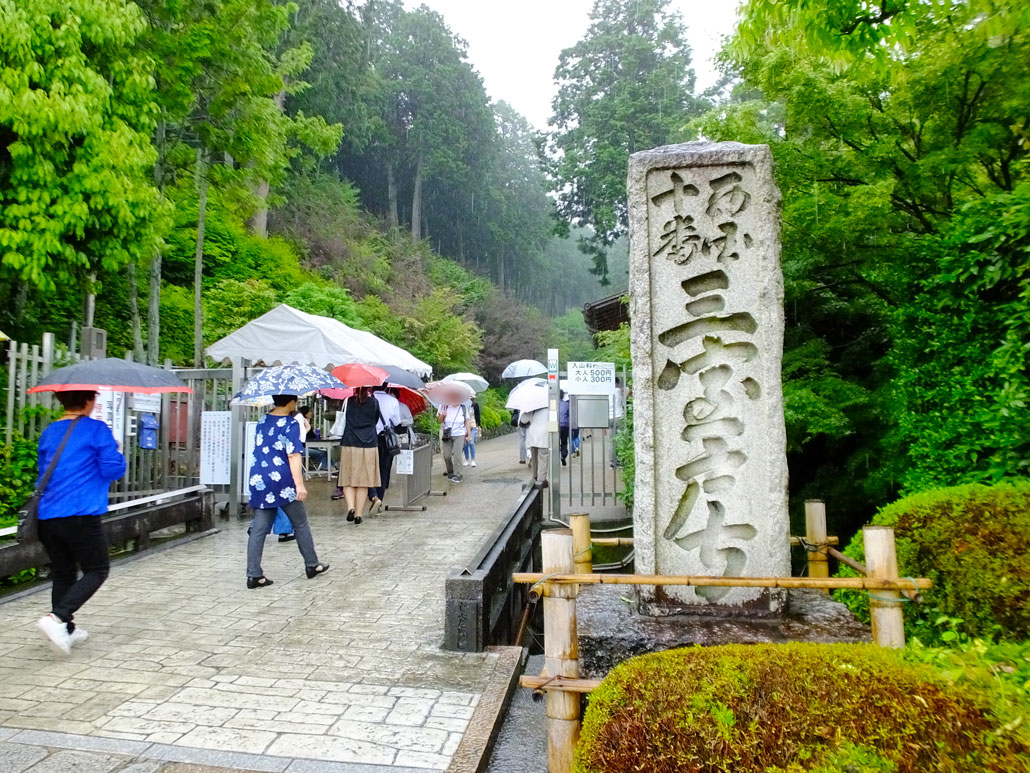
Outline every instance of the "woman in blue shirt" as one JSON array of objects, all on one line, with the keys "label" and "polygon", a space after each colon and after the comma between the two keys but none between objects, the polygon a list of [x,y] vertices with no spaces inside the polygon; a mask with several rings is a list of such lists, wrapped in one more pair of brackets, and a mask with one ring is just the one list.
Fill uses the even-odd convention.
[{"label": "woman in blue shirt", "polygon": [[39,536],[50,560],[52,580],[52,611],[36,623],[55,650],[64,654],[87,638],[87,632],[73,623],[74,613],[98,590],[109,574],[108,546],[102,523],[102,515],[107,512],[109,484],[122,477],[126,470],[126,462],[108,426],[89,417],[94,408],[97,393],[90,391],[56,392],[56,397],[65,409],[64,415],[44,430],[38,443],[38,470],[40,478],[45,474],[72,421],[76,421],[39,504]]}]

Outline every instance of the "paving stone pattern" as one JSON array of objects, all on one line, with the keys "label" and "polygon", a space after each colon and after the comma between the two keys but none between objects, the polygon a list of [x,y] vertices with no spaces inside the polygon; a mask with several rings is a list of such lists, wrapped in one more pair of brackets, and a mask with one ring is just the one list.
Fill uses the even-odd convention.
[{"label": "paving stone pattern", "polygon": [[435,468],[433,488],[448,492],[446,497],[429,497],[427,512],[383,512],[356,526],[345,522],[343,502],[331,503],[326,482],[310,482],[309,514],[320,559],[333,565],[327,574],[308,581],[296,544],[267,539],[263,571],[276,582],[271,588],[245,589],[246,522],[220,522],[218,534],[116,566],[109,580],[77,616],[91,636],[66,659],[53,654],[35,628],[35,620],[50,609],[48,590],[0,603],[0,769],[5,773],[154,773],[187,773],[225,769],[316,773],[447,769],[469,727],[484,691],[511,663],[497,654],[442,652],[445,576],[469,557],[516,502],[525,469],[517,464],[517,439],[508,436],[478,444],[478,468],[463,468],[465,483],[451,484]]}]

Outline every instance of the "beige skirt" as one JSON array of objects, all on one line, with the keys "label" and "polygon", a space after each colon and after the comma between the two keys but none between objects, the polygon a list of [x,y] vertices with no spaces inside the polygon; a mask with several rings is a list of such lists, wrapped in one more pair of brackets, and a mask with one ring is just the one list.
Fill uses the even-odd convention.
[{"label": "beige skirt", "polygon": [[342,487],[347,486],[361,488],[377,487],[381,485],[378,447],[365,448],[346,446],[341,446],[338,485]]}]

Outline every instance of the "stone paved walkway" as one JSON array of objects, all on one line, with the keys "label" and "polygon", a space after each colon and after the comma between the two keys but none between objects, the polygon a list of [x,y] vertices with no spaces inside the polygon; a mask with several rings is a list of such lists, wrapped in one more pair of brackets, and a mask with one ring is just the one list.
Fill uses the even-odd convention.
[{"label": "stone paved walkway", "polygon": [[505,648],[477,655],[442,652],[445,577],[451,568],[462,565],[517,501],[527,468],[518,465],[515,436],[479,443],[479,467],[465,469],[465,483],[450,484],[434,469],[434,488],[448,492],[447,497],[429,497],[427,512],[385,512],[357,526],[346,523],[325,482],[311,482],[310,514],[319,557],[333,566],[327,574],[308,581],[295,543],[266,542],[264,571],[276,583],[268,589],[245,589],[245,523],[221,521],[220,533],[115,566],[110,579],[77,616],[91,638],[63,659],[48,649],[33,624],[49,608],[47,591],[0,603],[0,771],[11,773],[200,771],[212,768],[313,773],[460,769],[489,730],[500,694],[517,665],[517,650]]}]

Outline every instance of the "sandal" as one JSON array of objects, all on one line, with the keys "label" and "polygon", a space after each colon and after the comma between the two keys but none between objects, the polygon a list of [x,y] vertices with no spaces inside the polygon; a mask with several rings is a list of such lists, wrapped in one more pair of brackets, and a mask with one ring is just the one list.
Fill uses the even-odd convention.
[{"label": "sandal", "polygon": [[356,516],[355,515],[355,511],[354,509],[350,509],[347,514],[346,519],[348,522],[355,521]]},{"label": "sandal", "polygon": [[247,577],[247,589],[253,589],[260,588],[269,586],[273,584],[273,581],[263,576],[259,577]]},{"label": "sandal", "polygon": [[306,574],[309,579],[328,571],[331,565],[321,563],[314,566],[309,566],[305,568]]}]

